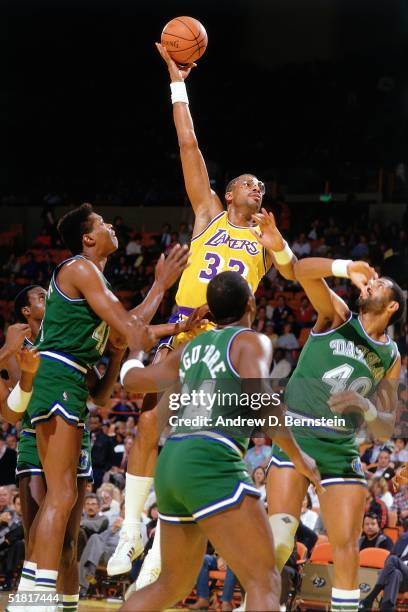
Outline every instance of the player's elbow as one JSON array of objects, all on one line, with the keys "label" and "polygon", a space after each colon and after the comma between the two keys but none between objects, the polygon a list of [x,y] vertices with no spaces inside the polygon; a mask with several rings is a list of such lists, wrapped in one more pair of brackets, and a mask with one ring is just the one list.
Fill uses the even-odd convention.
[{"label": "player's elbow", "polygon": [[178,134],[178,140],[179,146],[181,151],[188,151],[198,149],[198,142],[193,129],[187,129]]}]

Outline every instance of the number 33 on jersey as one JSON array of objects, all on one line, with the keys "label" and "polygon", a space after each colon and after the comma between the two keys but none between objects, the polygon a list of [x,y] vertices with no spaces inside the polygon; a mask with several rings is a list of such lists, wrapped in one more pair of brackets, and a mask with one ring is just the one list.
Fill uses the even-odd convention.
[{"label": "number 33 on jersey", "polygon": [[206,228],[191,240],[189,267],[183,272],[176,297],[176,302],[179,307],[196,308],[206,303],[206,291],[208,282],[221,272],[229,270],[238,272],[246,279],[254,294],[261,279],[267,271],[266,267],[265,252],[248,227],[239,227],[230,223],[227,216],[227,212],[222,212],[214,218]]}]

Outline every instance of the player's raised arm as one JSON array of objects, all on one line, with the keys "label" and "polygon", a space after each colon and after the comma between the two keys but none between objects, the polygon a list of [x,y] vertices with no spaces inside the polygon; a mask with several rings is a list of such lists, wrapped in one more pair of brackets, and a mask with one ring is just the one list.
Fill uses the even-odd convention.
[{"label": "player's raised arm", "polygon": [[195,214],[195,220],[193,236],[201,232],[206,226],[223,208],[219,198],[211,190],[207,169],[201,152],[199,148],[190,111],[184,82],[191,70],[196,65],[190,64],[180,69],[174,61],[173,61],[165,48],[161,44],[156,43],[157,48],[167,65],[171,81],[173,108],[173,115],[180,149],[180,153],[186,190]]},{"label": "player's raised arm", "polygon": [[351,280],[359,288],[377,275],[374,270],[364,261],[338,260],[323,258],[305,258],[294,263],[294,271],[296,279],[300,282],[318,315],[315,330],[319,332],[324,331],[330,327],[336,327],[348,319],[350,312],[348,306],[336,293],[331,290],[323,279],[330,276],[340,276]]}]

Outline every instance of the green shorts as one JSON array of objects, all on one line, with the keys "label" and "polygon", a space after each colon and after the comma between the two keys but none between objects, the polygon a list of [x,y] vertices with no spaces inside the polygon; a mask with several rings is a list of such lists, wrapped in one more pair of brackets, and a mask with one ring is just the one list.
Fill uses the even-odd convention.
[{"label": "green shorts", "polygon": [[[88,412],[86,404],[88,393],[86,381],[86,374],[87,370],[66,356],[48,351],[41,354],[41,360],[39,369],[34,380],[33,393],[27,409],[32,428],[35,428],[38,423],[46,421],[54,416],[59,415],[69,423],[83,427]],[[66,361],[61,361],[62,357]]]},{"label": "green shorts", "polygon": [[[356,444],[354,439],[348,438],[341,439],[337,438],[321,438],[313,436],[301,436],[292,428],[292,432],[301,449],[315,460],[322,479],[320,483],[324,486],[336,484],[359,484],[367,486]],[[273,466],[280,468],[294,468],[294,464],[290,461],[288,456],[276,445],[273,445],[272,452],[272,456],[268,466],[268,470]]]},{"label": "green shorts", "polygon": [[169,524],[192,523],[239,505],[245,495],[261,496],[259,492],[250,478],[240,450],[233,441],[220,435],[215,440],[208,432],[190,434],[176,434],[168,438],[158,460],[155,477],[155,488],[160,519]]},{"label": "green shorts", "polygon": [[[29,475],[43,474],[43,469],[40,460],[36,442],[35,431],[22,430],[17,448],[17,456],[16,479]],[[93,477],[91,459],[90,434],[86,426],[83,430],[81,449],[77,469],[77,478],[85,478],[93,483]]]}]

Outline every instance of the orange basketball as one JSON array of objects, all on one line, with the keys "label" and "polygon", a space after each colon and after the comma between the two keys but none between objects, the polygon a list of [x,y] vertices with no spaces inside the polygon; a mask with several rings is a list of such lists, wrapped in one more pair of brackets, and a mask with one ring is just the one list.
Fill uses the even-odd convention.
[{"label": "orange basketball", "polygon": [[179,64],[188,64],[196,61],[204,54],[208,41],[207,33],[203,25],[197,20],[191,17],[185,16],[175,18],[167,23],[163,29],[161,36],[161,44],[165,46],[173,60]]}]

